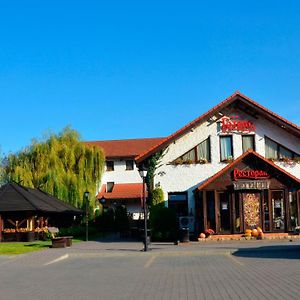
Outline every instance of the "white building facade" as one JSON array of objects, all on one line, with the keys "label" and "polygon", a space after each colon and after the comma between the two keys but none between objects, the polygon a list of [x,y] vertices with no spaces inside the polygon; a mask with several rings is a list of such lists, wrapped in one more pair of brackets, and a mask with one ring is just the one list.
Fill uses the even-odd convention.
[{"label": "white building facade", "polygon": [[[153,186],[162,188],[166,205],[175,209],[179,217],[190,217],[190,230],[197,233],[209,228],[220,234],[239,233],[248,228],[261,227],[267,232],[285,232],[294,230],[299,225],[300,215],[300,127],[275,114],[242,94],[237,92],[181,129],[166,138],[149,139],[149,144],[145,144],[144,139],[132,140],[132,144],[144,144],[137,152],[120,141],[111,146],[119,149],[126,148],[126,155],[111,155],[111,149],[106,161],[113,161],[114,170],[107,169],[103,178],[102,192],[99,193],[99,197],[107,196],[107,185],[141,183],[137,167],[147,167],[147,160],[157,153],[162,153],[153,181]],[[126,170],[127,159],[134,159],[133,170]],[[138,209],[140,203],[136,202],[133,211]],[[105,148],[104,144],[99,142],[99,146]],[[141,190],[141,186],[136,189]]]},{"label": "white building facade", "polygon": [[[179,215],[188,215],[193,223],[189,225],[191,230],[201,231],[211,227],[215,231],[221,233],[232,233],[241,232],[249,227],[264,227],[265,231],[286,231],[293,230],[299,223],[300,141],[300,132],[299,127],[271,112],[240,93],[236,93],[212,109],[169,137],[166,141],[137,159],[138,164],[142,164],[148,157],[160,150],[164,152],[154,177],[154,185],[162,188],[167,206],[176,207]],[[233,169],[228,171],[232,181],[228,186],[221,183],[212,184],[206,192],[197,189],[217,174],[225,175],[220,171],[233,164]],[[255,197],[250,202],[257,202],[256,215],[257,220],[245,221],[249,216],[244,215],[246,198]],[[250,176],[240,179],[234,178],[234,171],[269,171],[265,178],[254,178]],[[251,160],[258,160],[257,164],[237,166],[236,161],[243,156],[245,161],[249,155],[255,156]],[[275,182],[277,172],[283,179]],[[250,184],[250,187],[240,187],[241,183]],[[262,188],[256,185],[262,181]],[[262,209],[267,206],[268,212]],[[293,203],[293,208],[288,204]],[[224,220],[228,219],[227,225]]]}]

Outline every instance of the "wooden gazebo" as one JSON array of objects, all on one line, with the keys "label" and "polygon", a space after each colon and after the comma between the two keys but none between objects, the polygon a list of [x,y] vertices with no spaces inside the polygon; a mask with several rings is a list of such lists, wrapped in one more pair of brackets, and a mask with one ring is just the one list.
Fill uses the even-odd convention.
[{"label": "wooden gazebo", "polygon": [[22,186],[16,183],[9,183],[0,187],[0,241],[7,240],[24,240],[26,237],[31,235],[31,240],[33,235],[37,238],[42,235],[47,231],[47,227],[52,226],[64,227],[69,226],[73,223],[77,216],[81,215],[82,211],[38,189],[34,189]]}]

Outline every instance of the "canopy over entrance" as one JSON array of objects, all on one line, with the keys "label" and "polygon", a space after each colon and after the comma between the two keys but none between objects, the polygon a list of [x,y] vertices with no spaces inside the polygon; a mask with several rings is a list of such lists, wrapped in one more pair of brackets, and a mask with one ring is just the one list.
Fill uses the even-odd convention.
[{"label": "canopy over entrance", "polygon": [[[242,155],[213,176],[208,179],[199,185],[196,189],[196,191],[204,190],[208,190],[222,188],[227,188],[235,186],[233,183],[239,181],[263,181],[267,180],[276,181],[284,184],[290,188],[300,189],[300,180],[296,177],[289,173],[284,170],[271,161],[265,158],[253,150],[249,150]],[[268,189],[269,187],[264,186],[258,189]]]}]

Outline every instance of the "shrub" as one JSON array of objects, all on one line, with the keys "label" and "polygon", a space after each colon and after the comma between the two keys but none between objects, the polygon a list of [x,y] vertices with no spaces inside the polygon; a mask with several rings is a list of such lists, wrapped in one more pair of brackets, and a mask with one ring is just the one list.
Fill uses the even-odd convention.
[{"label": "shrub", "polygon": [[151,236],[153,240],[160,241],[175,241],[178,237],[178,224],[177,217],[175,211],[169,208],[164,207],[162,203],[152,207],[150,211],[150,218]]},{"label": "shrub", "polygon": [[[73,226],[71,227],[65,228],[61,228],[60,227],[58,236],[71,236],[76,237],[76,238],[85,236],[86,232],[86,227],[84,226]],[[95,234],[99,231],[94,227],[90,226],[89,227],[89,233],[90,235]]]},{"label": "shrub", "polygon": [[164,197],[163,190],[160,188],[155,188],[152,193],[152,203],[154,206],[160,204],[160,203],[164,202]]}]

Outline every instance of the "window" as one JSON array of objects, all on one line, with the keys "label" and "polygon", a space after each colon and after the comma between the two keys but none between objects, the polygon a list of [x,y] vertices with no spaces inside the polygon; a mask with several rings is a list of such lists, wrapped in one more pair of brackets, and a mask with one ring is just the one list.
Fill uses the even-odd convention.
[{"label": "window", "polygon": [[126,160],[126,170],[133,170],[134,169],[134,165],[133,160]]},{"label": "window", "polygon": [[183,155],[176,159],[173,163],[177,164],[202,163],[206,163],[211,161],[210,150],[210,137],[207,138],[207,139],[203,141],[195,147],[190,150]]},{"label": "window", "polygon": [[277,160],[292,159],[296,158],[294,157],[298,157],[300,156],[283,146],[272,140],[267,137],[265,137],[265,154],[266,158]]},{"label": "window", "polygon": [[202,142],[196,147],[197,161],[211,162],[210,153],[210,138],[208,138]]},{"label": "window", "polygon": [[279,146],[279,159],[284,158],[294,159],[293,158],[294,156],[293,152],[281,146]]},{"label": "window", "polygon": [[220,155],[221,161],[225,161],[228,160],[233,159],[233,149],[232,140],[232,136],[220,136]]},{"label": "window", "polygon": [[243,135],[242,137],[242,141],[243,153],[249,150],[250,149],[255,150],[255,136],[253,135]]},{"label": "window", "polygon": [[109,193],[111,193],[113,189],[114,185],[114,182],[107,182],[106,188],[106,192]]},{"label": "window", "polygon": [[106,170],[109,171],[114,171],[114,161],[106,161]]},{"label": "window", "polygon": [[265,138],[265,154],[266,158],[275,159],[279,158],[278,157],[278,144],[266,137]]}]

